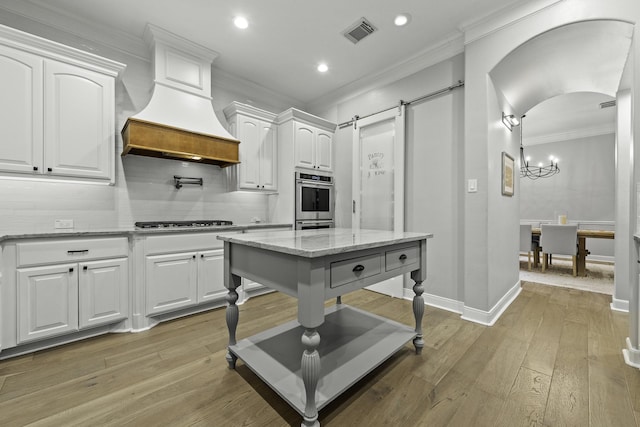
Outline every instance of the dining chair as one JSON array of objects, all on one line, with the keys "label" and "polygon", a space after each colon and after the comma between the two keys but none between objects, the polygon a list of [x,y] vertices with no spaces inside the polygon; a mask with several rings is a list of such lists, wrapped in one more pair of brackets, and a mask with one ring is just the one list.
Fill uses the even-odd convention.
[{"label": "dining chair", "polygon": [[575,224],[568,225],[552,224],[541,224],[541,228],[540,245],[542,249],[542,272],[544,273],[546,269],[549,255],[553,254],[560,255],[570,255],[572,258],[573,272],[573,276],[577,276],[577,265],[576,261],[578,248],[577,233],[578,226]]},{"label": "dining chair", "polygon": [[520,253],[527,253],[528,263],[528,270],[531,271],[531,254],[537,250],[537,243],[533,242],[532,237],[532,224],[520,224]]}]

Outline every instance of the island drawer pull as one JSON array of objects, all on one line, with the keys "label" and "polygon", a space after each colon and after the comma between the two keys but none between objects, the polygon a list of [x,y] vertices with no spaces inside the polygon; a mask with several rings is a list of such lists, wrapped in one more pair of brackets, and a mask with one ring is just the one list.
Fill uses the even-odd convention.
[{"label": "island drawer pull", "polygon": [[352,271],[355,272],[360,272],[364,270],[366,268],[363,265],[359,264],[355,266]]},{"label": "island drawer pull", "polygon": [[405,254],[403,254],[399,256],[399,260],[403,261],[407,259],[407,255]]},{"label": "island drawer pull", "polygon": [[83,250],[68,250],[67,252],[69,255],[85,253],[87,253],[90,251],[87,249]]}]

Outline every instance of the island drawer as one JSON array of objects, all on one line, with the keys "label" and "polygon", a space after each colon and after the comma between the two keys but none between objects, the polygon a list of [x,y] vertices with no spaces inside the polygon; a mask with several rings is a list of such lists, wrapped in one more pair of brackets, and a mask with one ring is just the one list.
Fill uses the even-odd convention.
[{"label": "island drawer", "polygon": [[51,240],[35,242],[21,243],[17,244],[17,267],[47,264],[65,262],[74,262],[97,259],[123,257],[128,256],[128,241],[126,237],[118,237],[116,238],[84,239],[56,240]]},{"label": "island drawer", "polygon": [[375,275],[380,274],[382,270],[380,252],[374,254],[342,261],[332,262],[330,266],[330,287],[334,288]]},{"label": "island drawer", "polygon": [[414,245],[385,252],[385,270],[388,271],[412,265],[418,267],[420,258],[420,249],[418,245]]}]

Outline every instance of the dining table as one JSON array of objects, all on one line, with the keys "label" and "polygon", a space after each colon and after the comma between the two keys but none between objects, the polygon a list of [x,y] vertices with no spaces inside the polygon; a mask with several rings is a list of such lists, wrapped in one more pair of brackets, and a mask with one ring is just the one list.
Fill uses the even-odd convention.
[{"label": "dining table", "polygon": [[[577,232],[578,244],[578,248],[576,262],[577,276],[583,277],[587,274],[586,265],[586,258],[590,253],[586,247],[586,238],[611,239],[615,239],[615,232],[611,230],[578,229]],[[532,228],[532,236],[541,236],[541,228]],[[534,267],[540,262],[538,251],[534,251]]]}]

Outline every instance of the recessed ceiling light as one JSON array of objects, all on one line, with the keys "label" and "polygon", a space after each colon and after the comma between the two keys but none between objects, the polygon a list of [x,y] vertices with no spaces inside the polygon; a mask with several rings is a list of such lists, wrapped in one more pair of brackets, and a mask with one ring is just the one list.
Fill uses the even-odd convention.
[{"label": "recessed ceiling light", "polygon": [[327,72],[328,70],[328,65],[325,63],[321,63],[317,66],[317,70],[322,73]]},{"label": "recessed ceiling light", "polygon": [[244,29],[248,28],[248,22],[246,18],[241,16],[238,16],[234,18],[234,24],[237,28]]},{"label": "recessed ceiling light", "polygon": [[406,25],[410,22],[411,16],[410,14],[406,13],[402,14],[400,14],[396,16],[394,20],[394,24],[397,26],[402,26]]}]

